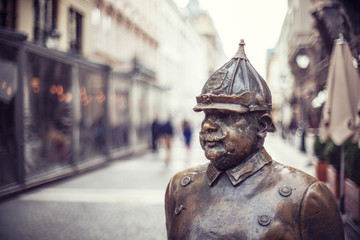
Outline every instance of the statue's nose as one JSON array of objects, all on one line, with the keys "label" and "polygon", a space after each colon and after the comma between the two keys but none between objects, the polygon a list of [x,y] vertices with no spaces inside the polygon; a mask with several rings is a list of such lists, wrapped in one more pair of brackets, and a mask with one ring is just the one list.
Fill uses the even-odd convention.
[{"label": "statue's nose", "polygon": [[203,125],[203,130],[208,131],[215,131],[217,128],[214,122],[209,119],[205,121]]}]

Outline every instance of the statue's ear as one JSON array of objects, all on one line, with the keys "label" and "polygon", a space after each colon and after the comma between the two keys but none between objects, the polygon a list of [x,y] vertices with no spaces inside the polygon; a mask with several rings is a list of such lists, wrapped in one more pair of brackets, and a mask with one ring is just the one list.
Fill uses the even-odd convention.
[{"label": "statue's ear", "polygon": [[265,138],[268,131],[269,132],[273,132],[275,131],[275,127],[273,124],[272,119],[270,114],[266,113],[260,117],[258,129],[258,131],[257,135],[262,138]]}]

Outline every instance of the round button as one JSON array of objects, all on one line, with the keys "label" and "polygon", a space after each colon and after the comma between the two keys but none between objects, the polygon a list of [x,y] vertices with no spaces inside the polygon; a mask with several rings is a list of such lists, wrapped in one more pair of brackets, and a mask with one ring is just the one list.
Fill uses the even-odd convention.
[{"label": "round button", "polygon": [[271,220],[269,216],[265,215],[262,215],[258,217],[258,223],[263,226],[266,226],[270,224]]},{"label": "round button", "polygon": [[286,197],[290,196],[292,192],[292,191],[291,187],[290,187],[286,185],[283,186],[282,185],[279,189],[279,192],[281,196]]},{"label": "round button", "polygon": [[188,185],[192,180],[190,176],[185,176],[181,181],[181,185],[184,186]]}]

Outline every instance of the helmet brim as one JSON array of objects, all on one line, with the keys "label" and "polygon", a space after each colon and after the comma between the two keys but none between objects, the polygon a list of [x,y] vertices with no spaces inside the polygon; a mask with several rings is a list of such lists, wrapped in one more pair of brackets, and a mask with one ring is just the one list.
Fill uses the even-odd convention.
[{"label": "helmet brim", "polygon": [[207,104],[199,103],[192,109],[196,112],[199,112],[205,110],[216,110],[233,111],[239,113],[245,113],[250,111],[250,109],[248,107],[241,105],[229,103],[213,103]]},{"label": "helmet brim", "polygon": [[[199,103],[192,109],[196,112],[198,112],[206,110],[216,110],[231,111],[239,113],[245,113],[250,111],[251,110],[247,107],[242,105],[222,103],[215,103],[205,104]],[[268,132],[275,132],[276,130],[276,128],[272,121],[272,119],[270,115],[269,116],[271,120],[271,123],[269,127]]]}]

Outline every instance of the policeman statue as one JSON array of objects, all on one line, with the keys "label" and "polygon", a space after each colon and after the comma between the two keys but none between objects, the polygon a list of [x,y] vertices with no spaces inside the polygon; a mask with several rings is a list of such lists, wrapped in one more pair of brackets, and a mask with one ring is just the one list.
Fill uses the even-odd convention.
[{"label": "policeman statue", "polygon": [[203,87],[201,95],[196,98],[197,104],[193,110],[206,113],[200,130],[200,143],[210,163],[185,170],[174,175],[168,184],[165,199],[167,238],[181,240],[198,239],[277,240],[339,240],[344,239],[343,223],[334,197],[325,184],[299,170],[285,166],[273,160],[262,146],[267,133],[275,131],[270,114],[272,106],[270,90],[264,80],[251,65],[244,51],[243,39],[234,57],[213,74]]}]

